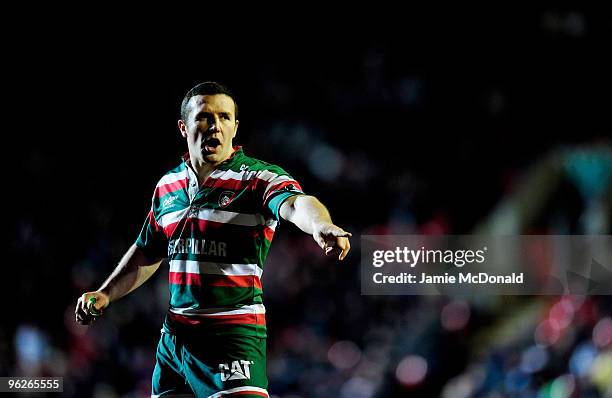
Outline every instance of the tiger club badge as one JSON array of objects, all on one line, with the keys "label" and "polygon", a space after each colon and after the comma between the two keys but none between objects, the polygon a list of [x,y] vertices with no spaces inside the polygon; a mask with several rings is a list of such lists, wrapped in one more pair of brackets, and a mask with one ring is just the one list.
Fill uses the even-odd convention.
[{"label": "tiger club badge", "polygon": [[224,191],[220,194],[218,204],[220,208],[224,208],[228,206],[233,200],[236,194],[235,192],[229,191]]}]

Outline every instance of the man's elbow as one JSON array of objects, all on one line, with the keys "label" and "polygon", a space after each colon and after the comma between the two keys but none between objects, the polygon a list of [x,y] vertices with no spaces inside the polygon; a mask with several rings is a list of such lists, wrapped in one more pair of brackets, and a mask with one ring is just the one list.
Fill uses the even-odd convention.
[{"label": "man's elbow", "polygon": [[290,222],[293,222],[296,212],[296,207],[295,205],[296,195],[285,200],[282,204],[279,210],[279,214],[281,218]]}]

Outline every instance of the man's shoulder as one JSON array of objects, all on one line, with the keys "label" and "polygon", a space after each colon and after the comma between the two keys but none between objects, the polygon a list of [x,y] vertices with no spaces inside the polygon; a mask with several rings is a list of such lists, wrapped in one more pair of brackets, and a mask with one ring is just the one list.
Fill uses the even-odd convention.
[{"label": "man's shoulder", "polygon": [[186,169],[186,163],[183,161],[175,167],[166,172],[165,175],[181,173],[185,171]]},{"label": "man's shoulder", "polygon": [[185,162],[181,162],[179,165],[166,172],[158,181],[157,186],[168,184],[177,181],[182,180],[186,178],[186,166]]}]

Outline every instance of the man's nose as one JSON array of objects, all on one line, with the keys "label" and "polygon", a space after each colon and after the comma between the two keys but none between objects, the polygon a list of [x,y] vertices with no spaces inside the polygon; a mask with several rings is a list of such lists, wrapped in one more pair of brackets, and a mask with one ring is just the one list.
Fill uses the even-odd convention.
[{"label": "man's nose", "polygon": [[216,116],[211,117],[209,121],[209,131],[218,132],[220,131],[220,121],[219,117],[215,115]]}]

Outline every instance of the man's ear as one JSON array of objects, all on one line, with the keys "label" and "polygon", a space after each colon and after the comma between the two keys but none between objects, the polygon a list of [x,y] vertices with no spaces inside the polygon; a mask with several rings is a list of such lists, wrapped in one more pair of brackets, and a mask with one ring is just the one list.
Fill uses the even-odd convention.
[{"label": "man's ear", "polygon": [[184,138],[187,138],[187,128],[185,122],[181,119],[179,119],[178,122],[178,128],[181,134]]},{"label": "man's ear", "polygon": [[237,130],[238,132],[239,121],[237,120],[236,119],[234,132],[232,138],[235,138],[236,136]]}]

